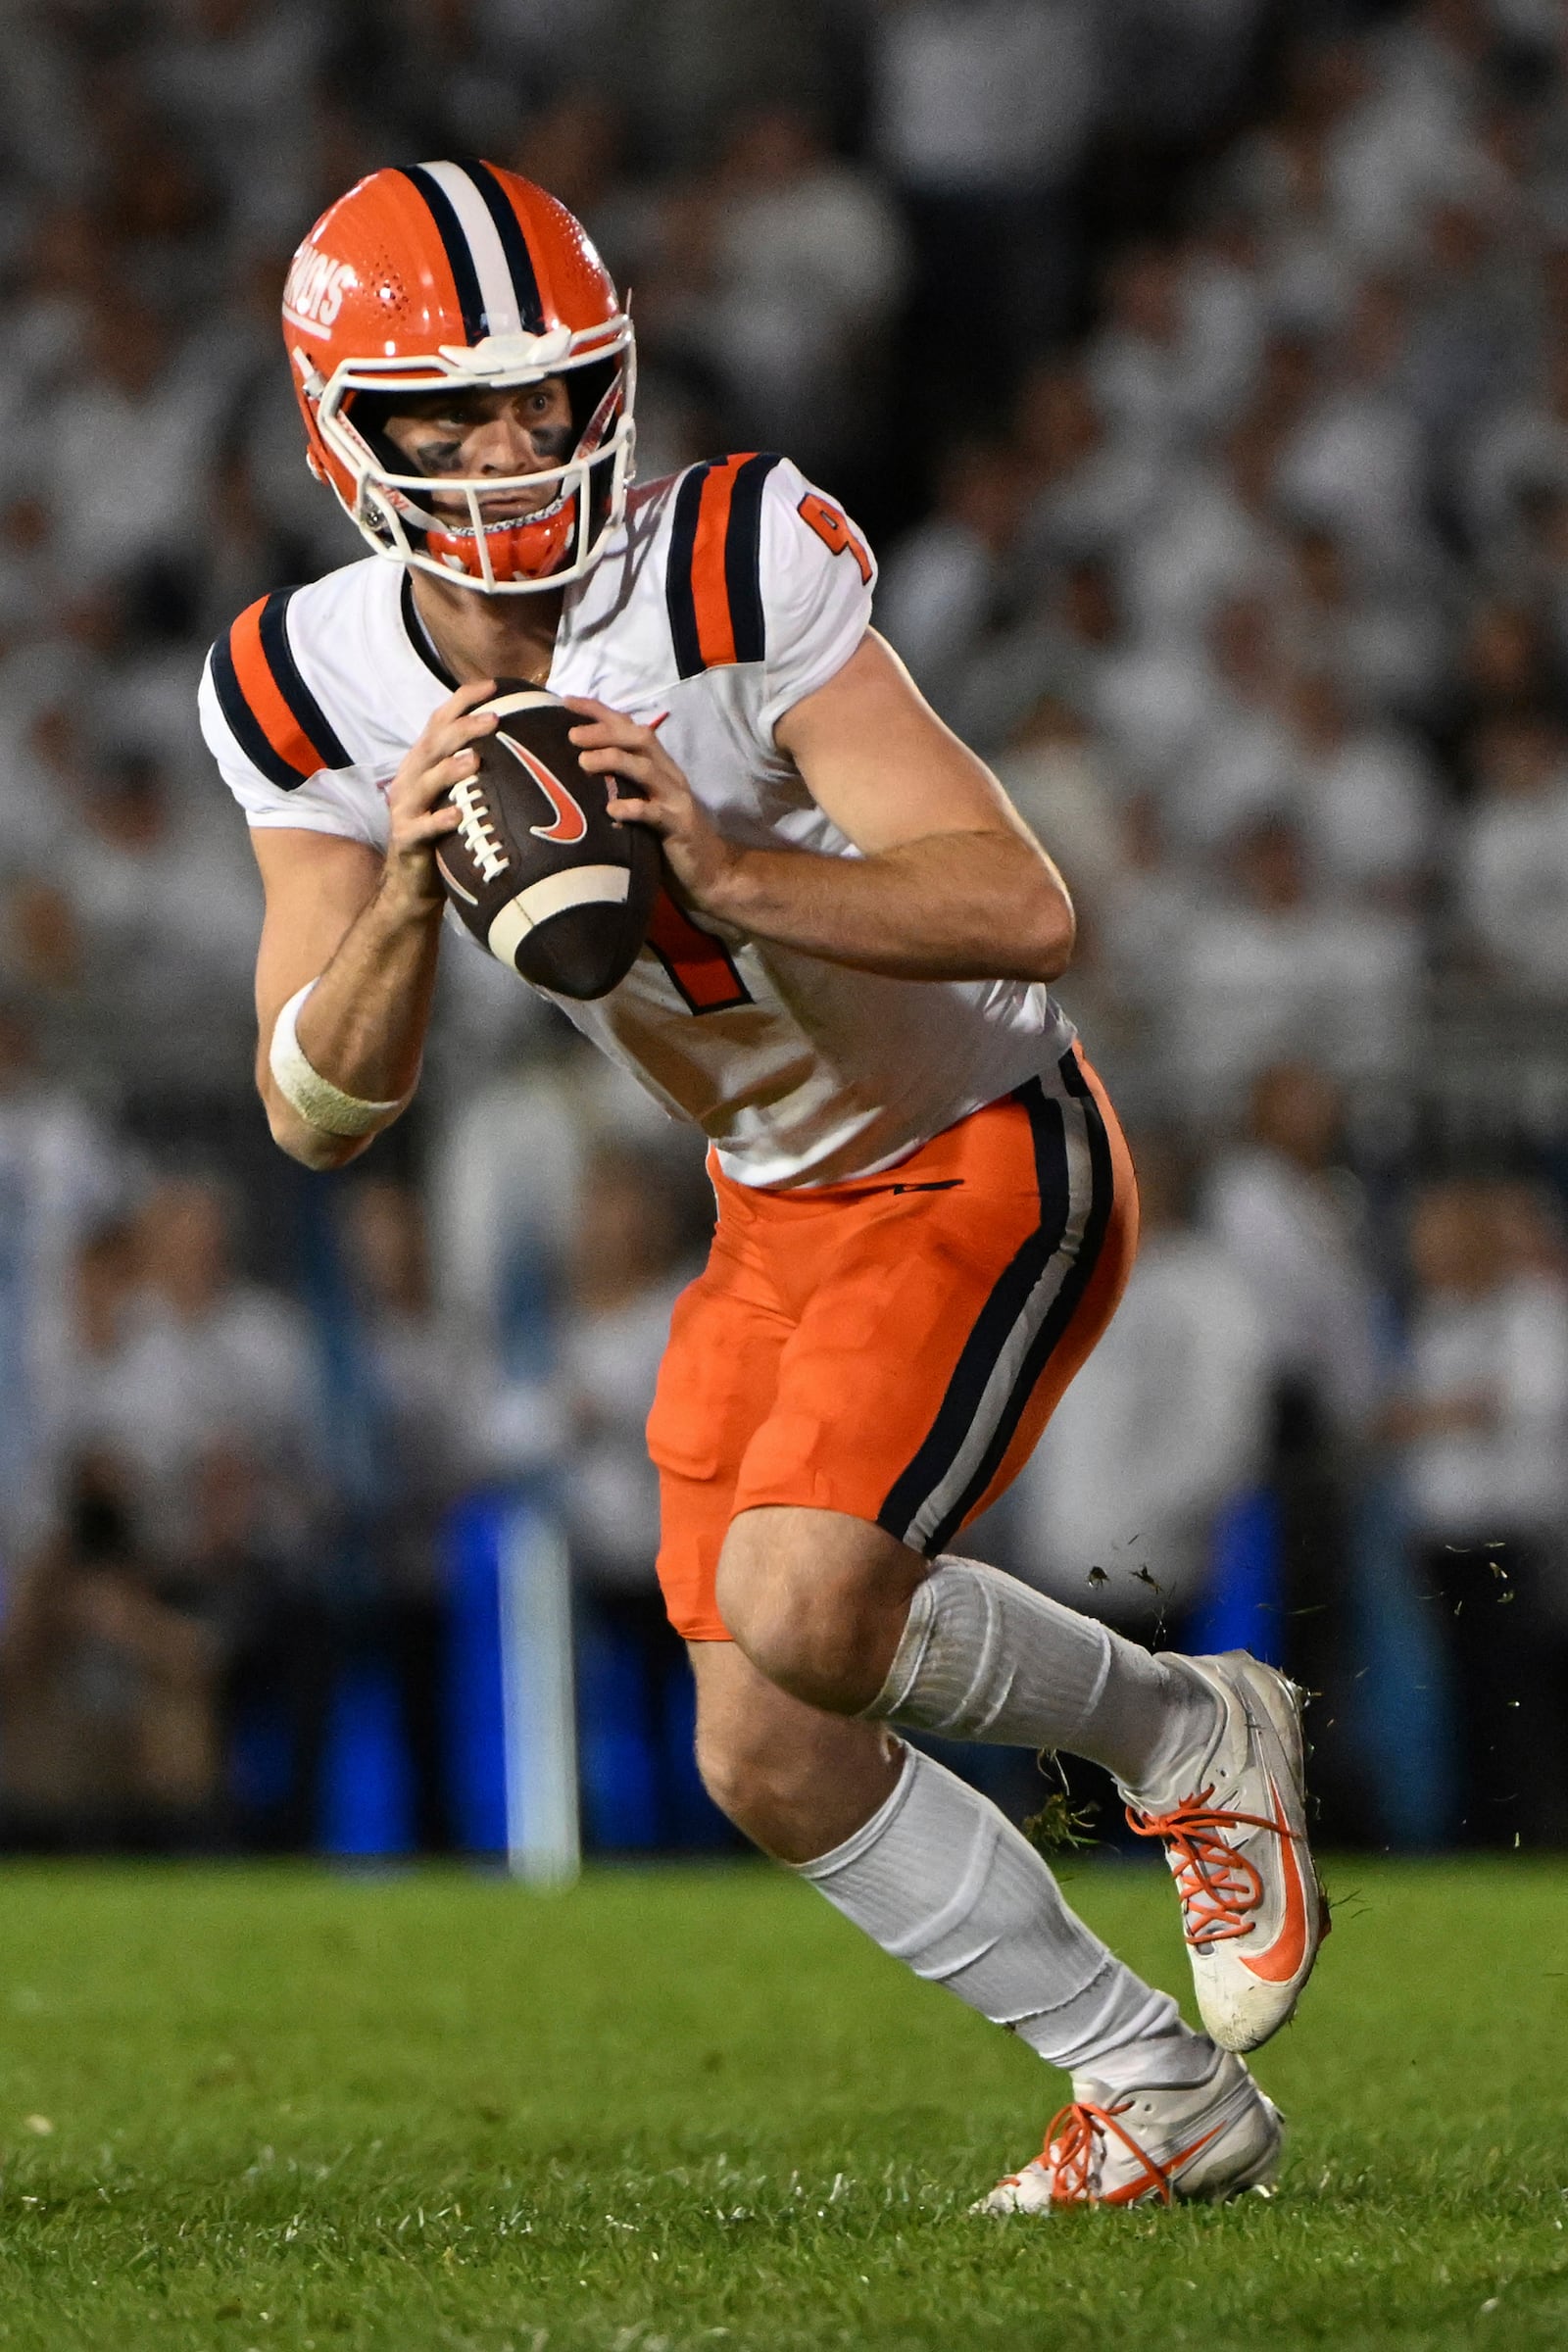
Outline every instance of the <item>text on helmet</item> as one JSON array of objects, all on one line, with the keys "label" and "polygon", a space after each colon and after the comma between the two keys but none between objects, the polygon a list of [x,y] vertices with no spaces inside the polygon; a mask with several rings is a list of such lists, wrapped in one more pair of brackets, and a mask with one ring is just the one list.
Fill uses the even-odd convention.
[{"label": "text on helmet", "polygon": [[308,243],[300,248],[292,263],[284,288],[283,304],[284,314],[302,325],[329,327],[336,318],[345,294],[358,284],[356,273],[351,264],[333,260]]}]

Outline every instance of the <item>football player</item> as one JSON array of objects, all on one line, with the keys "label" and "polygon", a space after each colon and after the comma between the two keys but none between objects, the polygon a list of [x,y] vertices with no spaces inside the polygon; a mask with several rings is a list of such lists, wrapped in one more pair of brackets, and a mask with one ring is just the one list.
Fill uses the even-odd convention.
[{"label": "football player", "polygon": [[[445,897],[435,864],[499,675],[545,682],[580,715],[574,740],[619,821],[654,828],[669,878],[645,950],[608,998],[562,1008],[668,1107],[707,1130],[719,1212],[709,1267],[678,1303],[647,1441],[662,1479],[661,1583],[697,1675],[701,1770],[726,1814],[880,1943],[1072,2075],[1073,2094],[1037,2155],[984,2200],[994,2212],[1228,2195],[1273,2177],[1281,2124],[1240,2058],[1287,2021],[1315,1957],[1323,1915],[1306,1842],[1298,1694],[1250,1656],[1159,1656],[949,1547],[1008,1483],[1117,1302],[1136,1243],[1135,1180],[1113,1110],[1049,990],[1073,951],[1073,909],[1059,875],[980,761],[938,721],[870,623],[874,562],[854,522],[781,456],[732,455],[633,489],[632,325],[579,222],[540,188],[485,163],[442,161],[366,177],[313,227],[287,277],[282,323],[313,466],[369,542],[365,560],[252,607],[213,650],[200,692],[206,738],[249,821],[267,897],[258,965],[259,1085],[277,1143],[309,1167],[340,1166],[402,1112],[417,1084]],[[1072,1752],[1106,1766],[1173,1869],[1205,2031],[1195,2032],[1068,1910],[1044,1860],[991,1803],[900,1736],[903,1730]]]}]

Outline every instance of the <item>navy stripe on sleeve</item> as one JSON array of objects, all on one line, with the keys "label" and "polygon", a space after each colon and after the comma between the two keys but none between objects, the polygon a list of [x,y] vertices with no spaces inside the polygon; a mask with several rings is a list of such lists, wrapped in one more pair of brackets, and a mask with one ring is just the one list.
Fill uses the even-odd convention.
[{"label": "navy stripe on sleeve", "polygon": [[262,649],[276,685],[323,768],[345,769],[354,762],[299,670],[287,636],[286,615],[294,588],[276,591],[267,599],[260,619],[259,630]]},{"label": "navy stripe on sleeve", "polygon": [[227,635],[215,642],[210,655],[210,665],[219,704],[228,727],[247,758],[270,781],[285,792],[295,790],[306,780],[292,763],[275,751],[263,726],[252,711],[241,689]]},{"label": "navy stripe on sleeve", "polygon": [[765,656],[765,621],[760,576],[760,520],[763,490],[767,474],[781,462],[776,454],[760,454],[750,457],[738,470],[733,487],[724,555],[726,590],[737,663],[761,662]]},{"label": "navy stripe on sleeve", "polygon": [[691,467],[676,492],[666,578],[666,604],[678,675],[683,678],[700,674],[706,667],[700,646],[692,572],[696,536],[703,491],[710,467],[706,464]]}]

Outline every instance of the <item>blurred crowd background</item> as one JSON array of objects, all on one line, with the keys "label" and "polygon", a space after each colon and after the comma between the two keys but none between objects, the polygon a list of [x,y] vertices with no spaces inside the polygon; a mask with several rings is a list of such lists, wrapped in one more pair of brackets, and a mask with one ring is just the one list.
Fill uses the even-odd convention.
[{"label": "blurred crowd background", "polygon": [[356,558],[361,542],[308,474],[275,318],[287,255],[327,201],[379,164],[477,151],[538,178],[579,211],[635,306],[643,476],[729,448],[782,447],[851,510],[881,552],[878,618],[940,710],[993,761],[1076,890],[1084,949],[1063,992],[1135,1137],[1149,1237],[1121,1316],[976,1549],[1151,1640],[1261,1648],[1309,1683],[1327,1829],[1342,1842],[1530,1846],[1568,1841],[1568,28],[1556,0],[1437,0],[1401,7],[1276,0],[13,0],[0,16],[0,1839],[13,1848],[331,1845],[348,1717],[373,1693],[402,1777],[390,1840],[439,1850],[466,1836],[454,1799],[453,1517],[471,1496],[526,1489],[564,1524],[576,1592],[586,1830],[605,1849],[719,1841],[685,1758],[690,1701],[652,1581],[657,1500],[640,1435],[671,1299],[705,1243],[701,1153],[484,956],[456,949],[417,1106],[358,1169],[307,1178],[271,1150],[251,1088],[250,972],[260,908],[242,822],[200,747],[193,699],[205,646],[256,595]]}]

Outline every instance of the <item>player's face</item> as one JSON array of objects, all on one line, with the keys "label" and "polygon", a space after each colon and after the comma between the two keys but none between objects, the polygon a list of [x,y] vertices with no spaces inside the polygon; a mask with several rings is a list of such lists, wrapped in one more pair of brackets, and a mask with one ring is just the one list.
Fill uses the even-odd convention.
[{"label": "player's face", "polygon": [[[569,397],[563,379],[553,376],[537,384],[498,390],[453,390],[413,397],[385,419],[384,431],[414,471],[437,479],[512,479],[559,466],[571,456],[574,434]],[[487,520],[536,512],[559,496],[559,485],[547,484],[534,497],[511,491],[495,501],[480,498]],[[431,507],[466,514],[463,500],[445,501],[436,494]]]}]

